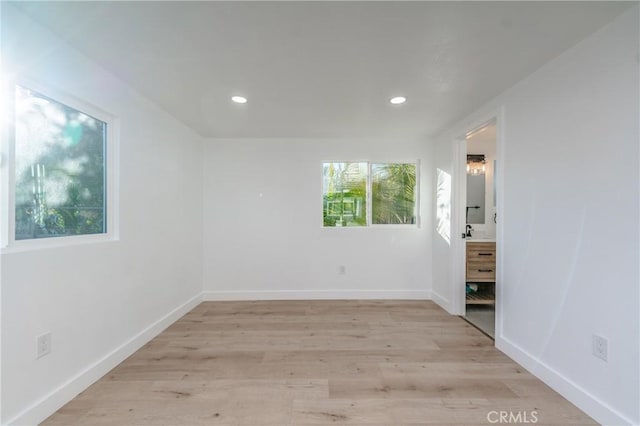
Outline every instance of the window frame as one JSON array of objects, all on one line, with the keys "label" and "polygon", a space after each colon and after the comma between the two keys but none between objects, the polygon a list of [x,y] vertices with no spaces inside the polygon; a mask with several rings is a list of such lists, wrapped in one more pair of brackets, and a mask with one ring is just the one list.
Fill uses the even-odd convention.
[{"label": "window frame", "polygon": [[[420,188],[421,186],[420,177],[421,159],[414,159],[410,160],[346,160],[324,160],[321,164],[321,171],[326,163],[367,163],[366,194],[366,224],[362,226],[324,226],[323,213],[324,205],[323,201],[324,193],[324,177],[322,172],[321,175],[320,213],[320,220],[322,229],[367,229],[371,228],[390,229],[396,228],[401,229],[421,228]],[[411,224],[373,224],[372,209],[373,193],[373,183],[372,164],[411,164],[415,165],[416,175],[415,198],[415,223]]]},{"label": "window frame", "polygon": [[[24,78],[18,78],[4,81],[0,93],[3,93],[2,108],[6,121],[2,126],[2,163],[2,208],[0,212],[2,219],[2,227],[0,231],[0,245],[2,253],[26,251],[93,243],[116,241],[119,239],[118,194],[118,171],[120,120],[115,116],[88,102],[59,89]],[[15,97],[16,85],[34,91],[59,103],[104,122],[106,126],[106,137],[104,142],[105,192],[105,222],[106,232],[97,234],[70,235],[16,240],[15,203],[16,184],[15,173],[16,155],[15,142],[15,126],[16,122]]]}]

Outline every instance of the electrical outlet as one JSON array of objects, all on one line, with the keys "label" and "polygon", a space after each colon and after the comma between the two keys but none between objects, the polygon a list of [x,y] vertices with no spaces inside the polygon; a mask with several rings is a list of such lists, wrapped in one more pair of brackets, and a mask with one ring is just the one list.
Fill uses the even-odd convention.
[{"label": "electrical outlet", "polygon": [[341,275],[345,275],[346,273],[346,266],[344,265],[339,265],[338,270],[338,274]]},{"label": "electrical outlet", "polygon": [[606,338],[594,334],[592,337],[592,352],[594,356],[603,360],[606,361],[608,360],[608,342]]},{"label": "electrical outlet", "polygon": [[36,358],[38,359],[42,357],[51,353],[52,347],[52,339],[51,332],[48,332],[37,337],[37,349]]}]

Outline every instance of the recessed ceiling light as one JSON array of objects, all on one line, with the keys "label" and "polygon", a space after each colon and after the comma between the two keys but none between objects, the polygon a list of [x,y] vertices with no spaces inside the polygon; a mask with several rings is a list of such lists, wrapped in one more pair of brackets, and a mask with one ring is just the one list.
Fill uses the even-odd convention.
[{"label": "recessed ceiling light", "polygon": [[231,100],[236,103],[243,104],[247,103],[248,99],[242,96],[232,96]]},{"label": "recessed ceiling light", "polygon": [[394,97],[389,100],[390,103],[396,105],[405,103],[407,100],[407,98],[403,96],[396,96],[398,97]]}]

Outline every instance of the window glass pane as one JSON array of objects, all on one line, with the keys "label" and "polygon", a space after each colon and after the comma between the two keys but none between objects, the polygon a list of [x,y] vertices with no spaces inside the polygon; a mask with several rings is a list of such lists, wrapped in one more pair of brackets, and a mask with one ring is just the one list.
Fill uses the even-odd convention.
[{"label": "window glass pane", "polygon": [[106,123],[31,90],[16,85],[15,168],[15,240],[106,233],[105,194],[105,144],[107,127]]},{"label": "window glass pane", "polygon": [[416,220],[416,164],[407,164],[392,163],[388,164],[372,164],[372,224],[414,224]]},{"label": "window glass pane", "polygon": [[351,162],[334,162],[323,164],[323,216],[324,226],[332,227],[339,226],[366,226],[366,197],[367,175],[367,163]]}]

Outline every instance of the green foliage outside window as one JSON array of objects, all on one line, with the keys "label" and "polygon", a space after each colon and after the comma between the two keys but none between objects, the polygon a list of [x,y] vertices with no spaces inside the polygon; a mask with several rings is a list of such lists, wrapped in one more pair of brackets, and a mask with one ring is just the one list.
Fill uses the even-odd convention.
[{"label": "green foliage outside window", "polygon": [[367,175],[367,163],[335,163],[325,163],[323,169],[324,188],[323,193],[323,220],[324,226],[332,227],[339,226],[366,226],[366,197]]},{"label": "green foliage outside window", "polygon": [[[367,226],[367,193],[371,192],[371,224],[415,224],[417,212],[417,197],[416,164],[392,163],[374,163],[369,167],[369,163],[359,162],[333,162],[323,164],[323,223],[325,227],[354,226]],[[370,170],[372,179],[367,179]]]},{"label": "green foliage outside window", "polygon": [[391,164],[372,164],[372,224],[414,224],[416,220],[416,164],[404,164],[395,163]]},{"label": "green foliage outside window", "polygon": [[31,90],[16,85],[15,168],[15,240],[106,233],[105,192],[105,147],[107,124],[97,119]]}]

